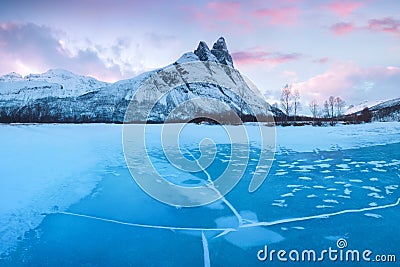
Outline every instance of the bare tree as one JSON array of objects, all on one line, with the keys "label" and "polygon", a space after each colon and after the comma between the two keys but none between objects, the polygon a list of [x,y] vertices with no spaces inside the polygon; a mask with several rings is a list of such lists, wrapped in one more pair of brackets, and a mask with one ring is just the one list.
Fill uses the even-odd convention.
[{"label": "bare tree", "polygon": [[331,96],[330,96],[328,100],[328,103],[330,112],[331,124],[335,123],[334,122],[335,113],[334,115],[335,104],[335,97]]},{"label": "bare tree", "polygon": [[329,107],[330,111],[331,118],[332,118],[336,115],[334,115],[335,102],[335,98],[332,96],[330,96],[328,100]]},{"label": "bare tree", "polygon": [[333,126],[334,122],[334,118],[336,117],[337,118],[342,115],[342,112],[345,105],[345,102],[339,97],[330,96],[329,99],[324,102],[324,110],[323,108],[326,117],[331,119],[331,123]]},{"label": "bare tree", "polygon": [[294,120],[296,121],[296,117],[299,110],[301,110],[300,95],[299,91],[296,89],[295,89],[292,95],[293,101],[294,116]]},{"label": "bare tree", "polygon": [[282,89],[281,93],[281,97],[280,102],[281,100],[281,106],[286,116],[286,122],[292,109],[292,94],[291,89],[287,83]]},{"label": "bare tree", "polygon": [[324,110],[324,116],[327,118],[331,118],[331,116],[329,104],[327,100],[325,100],[324,105],[323,112]]},{"label": "bare tree", "polygon": [[336,116],[338,117],[342,115],[342,112],[345,105],[345,103],[340,97],[336,97],[334,101],[335,106],[336,110]]},{"label": "bare tree", "polygon": [[310,110],[313,116],[313,121],[314,123],[315,119],[318,115],[318,111],[319,107],[318,103],[316,99],[314,99],[314,101],[313,99],[309,105]]}]

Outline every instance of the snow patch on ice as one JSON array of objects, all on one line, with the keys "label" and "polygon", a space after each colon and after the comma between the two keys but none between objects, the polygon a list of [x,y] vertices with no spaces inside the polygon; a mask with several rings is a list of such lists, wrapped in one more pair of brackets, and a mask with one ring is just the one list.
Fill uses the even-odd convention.
[{"label": "snow patch on ice", "polygon": [[363,181],[359,179],[349,179],[349,182],[362,183]]},{"label": "snow patch on ice", "polygon": [[287,194],[282,194],[281,197],[292,197],[295,195],[292,193],[285,193]]},{"label": "snow patch on ice", "polygon": [[332,165],[328,164],[319,164],[315,165],[318,166],[321,168],[328,168]]},{"label": "snow patch on ice", "polygon": [[311,180],[312,180],[312,178],[303,176],[300,176],[299,179],[304,180],[308,180],[306,181]]},{"label": "snow patch on ice", "polygon": [[337,204],[340,203],[336,200],[332,199],[324,199],[323,202],[328,203],[333,203]]},{"label": "snow patch on ice", "polygon": [[373,193],[369,193],[368,196],[378,199],[384,199],[385,197],[378,194],[379,193],[374,192]]},{"label": "snow patch on ice", "polygon": [[377,218],[382,218],[382,215],[377,214],[373,213],[365,213],[364,215],[368,217]]},{"label": "snow patch on ice", "polygon": [[333,208],[333,206],[327,205],[317,205],[316,208],[320,209],[329,208]]},{"label": "snow patch on ice", "polygon": [[365,189],[375,192],[381,192],[381,190],[375,187],[371,186],[362,186],[363,189]]}]

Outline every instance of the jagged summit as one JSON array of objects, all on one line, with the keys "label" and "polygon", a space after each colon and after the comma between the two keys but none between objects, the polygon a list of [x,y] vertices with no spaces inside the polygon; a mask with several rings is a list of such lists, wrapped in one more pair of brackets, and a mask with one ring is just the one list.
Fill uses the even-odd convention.
[{"label": "jagged summit", "polygon": [[224,51],[228,52],[226,43],[224,37],[221,37],[214,43],[213,48],[213,49],[220,50],[226,50]]},{"label": "jagged summit", "polygon": [[195,55],[202,61],[206,61],[219,62],[219,63],[227,65],[233,68],[233,61],[231,56],[229,53],[224,37],[220,37],[213,45],[213,48],[210,50],[206,43],[204,41],[200,41],[200,42],[197,48],[194,52]]},{"label": "jagged summit", "polygon": [[214,43],[212,51],[211,52],[218,60],[221,64],[223,64],[233,67],[233,61],[231,55],[230,55],[224,38],[222,37],[221,37]]},{"label": "jagged summit", "polygon": [[209,48],[205,42],[201,40],[197,48],[194,52],[194,54],[198,56],[199,60],[204,61],[208,61],[219,62],[217,58],[212,54]]}]

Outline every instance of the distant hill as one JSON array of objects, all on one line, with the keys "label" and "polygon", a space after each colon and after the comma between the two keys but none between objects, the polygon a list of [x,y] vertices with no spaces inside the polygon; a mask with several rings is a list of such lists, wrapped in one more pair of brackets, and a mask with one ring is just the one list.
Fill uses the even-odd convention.
[{"label": "distant hill", "polygon": [[389,100],[373,106],[370,109],[371,113],[372,111],[373,120],[384,121],[400,121],[400,98],[396,98],[396,99]]},{"label": "distant hill", "polygon": [[361,111],[365,108],[367,107],[370,108],[376,105],[384,102],[388,100],[382,100],[368,101],[366,100],[356,105],[350,105],[346,111],[345,110],[345,115],[355,114],[356,113]]},{"label": "distant hill", "polygon": [[400,121],[400,97],[395,99],[387,100],[385,101],[365,102],[361,105],[353,107],[347,111],[345,117],[348,119],[355,118],[364,114],[370,114],[371,120],[374,121]]}]

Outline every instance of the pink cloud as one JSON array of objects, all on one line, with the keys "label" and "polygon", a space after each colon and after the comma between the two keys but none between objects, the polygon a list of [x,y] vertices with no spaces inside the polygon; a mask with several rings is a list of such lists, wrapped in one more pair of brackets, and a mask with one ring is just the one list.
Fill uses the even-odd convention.
[{"label": "pink cloud", "polygon": [[230,30],[232,25],[239,29],[252,30],[252,24],[243,7],[240,2],[229,1],[227,2],[209,2],[204,6],[200,8],[199,7],[187,6],[183,9],[190,14],[192,19],[194,18],[197,21],[202,23],[203,27],[210,30],[215,30],[216,27],[229,27]]},{"label": "pink cloud", "polygon": [[324,64],[328,63],[330,59],[327,57],[322,57],[324,58],[320,58],[313,61],[315,63]]},{"label": "pink cloud", "polygon": [[208,2],[206,6],[210,11],[214,12],[215,17],[220,19],[221,20],[229,20],[231,19],[236,20],[240,14],[241,4],[238,2]]},{"label": "pink cloud", "polygon": [[248,51],[242,51],[231,53],[235,64],[240,65],[264,64],[266,64],[273,66],[285,63],[289,61],[298,60],[302,55],[295,53],[288,54],[280,53],[270,53],[262,51],[252,50]]},{"label": "pink cloud", "polygon": [[270,23],[272,24],[281,25],[285,25],[289,26],[296,25],[298,20],[299,14],[299,9],[296,7],[277,7],[273,8],[269,8],[259,9],[254,12],[253,13],[254,16],[258,18],[268,18]]},{"label": "pink cloud", "polygon": [[[190,15],[190,19],[193,19],[201,24],[206,29],[214,31],[216,29],[221,28],[225,30],[232,31],[252,30],[258,26],[273,25],[278,25],[293,26],[297,25],[300,9],[295,6],[281,6],[274,4],[265,9],[265,2],[259,2],[252,5],[246,5],[241,2],[233,1],[220,1],[222,2],[212,1],[200,6],[194,5],[188,5],[183,7],[183,10]],[[282,4],[289,4],[287,3],[279,3]],[[290,1],[292,5],[294,4]]]},{"label": "pink cloud", "polygon": [[[379,66],[365,68],[357,66],[355,63],[342,63],[335,65],[330,69],[307,80],[293,84],[293,88],[298,89],[305,99],[309,100],[316,99],[321,103],[330,96],[340,96],[345,100],[354,104],[367,98],[378,100],[382,98],[382,93],[384,90],[386,98],[394,98],[398,97],[398,90],[397,85],[400,81],[400,67],[388,66],[387,67]],[[374,88],[379,88],[379,90],[374,90]]]},{"label": "pink cloud", "polygon": [[344,98],[347,98],[343,94],[343,90],[349,88],[353,85],[349,78],[350,73],[352,74],[357,72],[359,70],[353,65],[342,65],[340,66],[335,66],[335,68],[327,71],[321,74],[315,76],[305,81],[293,84],[293,87],[299,90],[306,98],[319,100],[321,102],[331,95],[339,95]]},{"label": "pink cloud", "polygon": [[343,35],[348,33],[354,30],[355,29],[352,23],[342,22],[338,23],[337,23],[330,27],[331,31],[336,35]]},{"label": "pink cloud", "polygon": [[248,64],[256,64],[263,63],[268,55],[268,53],[259,51],[250,51],[252,52],[246,51],[239,51],[241,52],[236,52],[232,53],[232,57],[234,61],[234,63],[239,65]]},{"label": "pink cloud", "polygon": [[352,13],[357,9],[363,5],[363,4],[359,2],[343,1],[335,1],[327,5],[327,8],[337,15],[341,17],[346,17]]},{"label": "pink cloud", "polygon": [[282,64],[287,62],[290,61],[298,60],[301,56],[301,55],[297,53],[285,54],[275,53],[277,54],[274,54],[270,57],[266,59],[266,61],[275,64]]},{"label": "pink cloud", "polygon": [[400,34],[400,20],[397,20],[392,18],[386,17],[387,18],[379,19],[373,19],[369,21],[368,28],[371,30],[375,31],[391,33],[396,34]]}]

